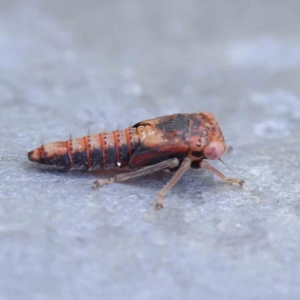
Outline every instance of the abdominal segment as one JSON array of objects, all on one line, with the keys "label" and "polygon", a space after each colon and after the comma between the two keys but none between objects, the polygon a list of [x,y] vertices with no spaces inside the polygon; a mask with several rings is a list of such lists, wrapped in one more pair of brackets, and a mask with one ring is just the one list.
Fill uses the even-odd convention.
[{"label": "abdominal segment", "polygon": [[105,132],[98,134],[90,135],[80,138],[70,139],[66,141],[54,142],[40,146],[40,147],[33,150],[28,153],[28,158],[32,161],[38,162],[43,164],[73,168],[104,169],[118,167],[124,167],[128,165],[131,156],[140,143],[139,135],[137,133],[136,128],[129,127],[123,130],[117,130],[110,132]]}]

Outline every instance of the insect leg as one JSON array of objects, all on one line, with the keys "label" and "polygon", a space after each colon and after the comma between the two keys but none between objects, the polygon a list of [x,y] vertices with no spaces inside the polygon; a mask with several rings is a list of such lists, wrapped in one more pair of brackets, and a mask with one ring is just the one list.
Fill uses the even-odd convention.
[{"label": "insect leg", "polygon": [[100,179],[96,181],[93,182],[93,187],[97,188],[98,187],[116,182],[124,181],[130,179],[148,174],[159,171],[166,168],[174,168],[178,166],[180,161],[176,158],[172,158],[159,163],[154,165],[147,166],[137,170],[130,172],[126,173],[118,174],[112,177],[105,179]]},{"label": "insect leg", "polygon": [[182,163],[180,167],[176,172],[171,179],[161,190],[158,195],[156,206],[155,208],[158,210],[162,209],[163,207],[162,202],[163,204],[163,198],[169,189],[173,187],[175,184],[181,177],[186,170],[190,168],[191,162],[192,161],[188,158],[185,158]]},{"label": "insect leg", "polygon": [[243,180],[236,178],[231,178],[233,179],[228,178],[220,172],[217,170],[207,162],[203,160],[199,162],[199,166],[200,168],[204,168],[211,171],[218,176],[225,182],[229,184],[236,183],[240,185],[241,186],[243,186],[244,182]]}]

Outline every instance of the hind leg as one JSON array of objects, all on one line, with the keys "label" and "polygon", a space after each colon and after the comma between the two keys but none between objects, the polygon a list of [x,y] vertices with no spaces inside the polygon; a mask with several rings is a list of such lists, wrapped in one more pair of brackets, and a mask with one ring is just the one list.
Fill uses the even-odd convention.
[{"label": "hind leg", "polygon": [[93,182],[93,187],[96,188],[116,182],[126,181],[127,180],[141,176],[149,174],[168,168],[174,168],[178,166],[179,165],[179,161],[177,158],[173,158],[154,165],[144,167],[131,172],[126,173],[118,174],[112,177],[105,179],[100,179]]}]

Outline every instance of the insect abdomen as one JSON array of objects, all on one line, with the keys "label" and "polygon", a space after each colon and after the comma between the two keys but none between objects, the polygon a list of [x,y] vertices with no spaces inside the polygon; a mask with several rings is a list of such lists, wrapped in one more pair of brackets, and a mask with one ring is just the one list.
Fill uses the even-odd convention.
[{"label": "insect abdomen", "polygon": [[28,153],[28,158],[32,161],[50,165],[74,168],[81,168],[83,167],[95,169],[104,169],[116,167],[123,167],[127,166],[131,156],[140,143],[140,139],[135,128],[130,127],[124,130],[117,130],[110,132],[104,132],[99,134],[91,135],[80,138],[70,139],[66,141],[46,144]]}]

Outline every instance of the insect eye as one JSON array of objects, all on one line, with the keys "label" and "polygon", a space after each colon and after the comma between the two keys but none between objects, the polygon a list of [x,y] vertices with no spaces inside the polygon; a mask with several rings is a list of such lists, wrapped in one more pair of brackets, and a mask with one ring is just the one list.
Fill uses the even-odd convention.
[{"label": "insect eye", "polygon": [[211,141],[209,145],[204,148],[203,152],[205,156],[209,159],[215,160],[220,158],[223,154],[225,150],[224,144],[218,141]]}]

